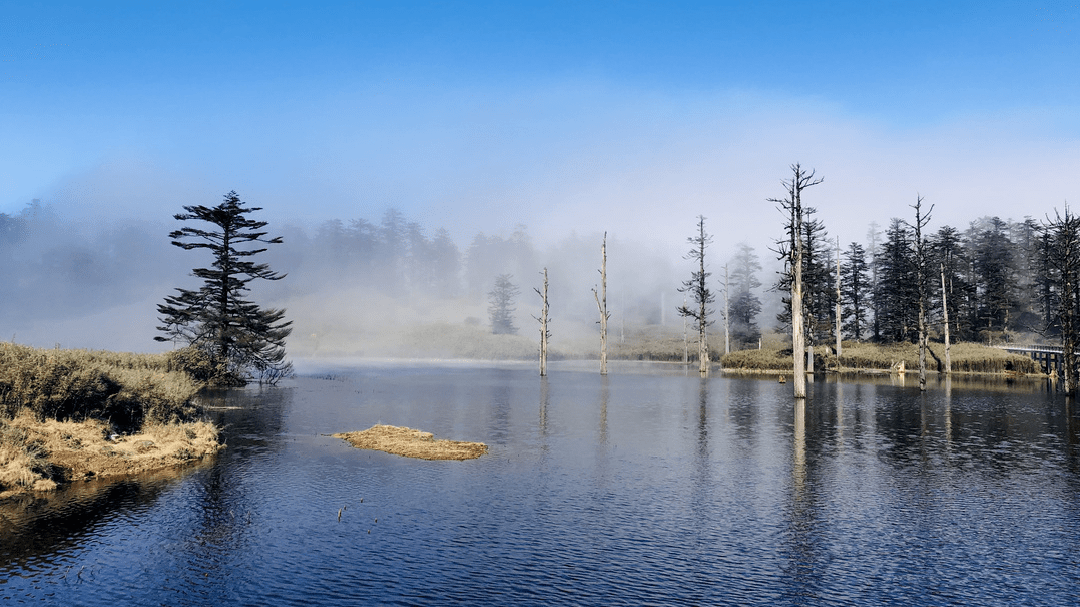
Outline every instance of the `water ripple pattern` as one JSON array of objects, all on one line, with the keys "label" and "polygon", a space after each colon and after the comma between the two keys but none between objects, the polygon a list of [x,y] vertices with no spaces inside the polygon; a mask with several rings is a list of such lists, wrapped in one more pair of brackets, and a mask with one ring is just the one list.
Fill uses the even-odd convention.
[{"label": "water ripple pattern", "polygon": [[[224,427],[227,446],[214,461],[184,471],[81,485],[0,503],[0,599],[17,604],[112,605],[756,605],[1032,605],[1080,603],[1080,418],[1063,399],[1036,385],[937,385],[927,392],[881,380],[817,381],[804,405],[795,405],[787,386],[752,378],[700,378],[676,365],[615,365],[607,378],[570,363],[552,365],[547,379],[524,365],[423,364],[399,365],[366,363],[320,370],[278,388],[227,390],[206,395],[214,419]],[[328,434],[367,428],[379,422],[433,431],[438,438],[484,441],[491,449],[481,459],[463,462],[421,461],[352,447]]]}]

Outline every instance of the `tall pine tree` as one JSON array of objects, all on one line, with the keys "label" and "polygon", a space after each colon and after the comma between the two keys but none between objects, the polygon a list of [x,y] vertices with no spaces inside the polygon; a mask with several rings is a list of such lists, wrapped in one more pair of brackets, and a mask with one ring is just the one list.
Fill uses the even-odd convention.
[{"label": "tall pine tree", "polygon": [[762,285],[756,274],[762,269],[754,249],[746,243],[738,243],[736,254],[730,260],[730,285],[733,293],[730,303],[730,323],[731,336],[735,349],[743,349],[757,346],[761,335],[756,319],[761,310],[761,302],[753,291]]},{"label": "tall pine tree", "polygon": [[841,288],[844,319],[843,329],[855,340],[862,340],[867,323],[868,311],[868,296],[870,287],[868,273],[869,267],[866,261],[866,253],[864,247],[856,242],[852,242],[844,254],[845,260],[841,267],[842,283]]},{"label": "tall pine tree", "polygon": [[154,337],[159,341],[180,341],[195,347],[209,357],[216,369],[214,382],[242,384],[253,377],[273,383],[291,373],[292,365],[285,360],[285,340],[291,332],[291,321],[284,321],[285,309],[264,309],[244,298],[249,283],[256,279],[276,281],[285,277],[271,270],[268,265],[255,263],[249,258],[264,252],[266,248],[250,248],[254,243],[281,244],[281,237],[267,238],[263,229],[268,223],[249,219],[245,215],[262,209],[257,207],[245,208],[235,191],[229,191],[217,207],[184,206],[185,213],[173,215],[177,221],[203,221],[215,226],[209,229],[186,226],[169,234],[173,244],[185,250],[208,249],[214,258],[210,268],[194,268],[191,274],[203,280],[203,286],[197,290],[177,289],[179,294],[165,297],[165,303],[158,306],[162,326],[156,327],[166,335]]}]

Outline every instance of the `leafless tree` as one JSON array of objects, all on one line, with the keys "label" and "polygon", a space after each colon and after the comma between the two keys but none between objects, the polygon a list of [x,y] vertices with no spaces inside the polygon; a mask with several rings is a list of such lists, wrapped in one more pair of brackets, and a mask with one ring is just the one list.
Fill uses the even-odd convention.
[{"label": "leafless tree", "polygon": [[926,391],[926,352],[928,345],[927,325],[926,321],[927,291],[927,242],[922,233],[923,228],[927,226],[930,221],[933,205],[922,215],[922,208],[923,197],[917,195],[917,204],[911,206],[915,211],[915,224],[904,222],[914,230],[914,241],[918,305],[919,378],[920,391]]},{"label": "leafless tree", "polygon": [[725,346],[724,351],[725,355],[730,353],[730,310],[729,287],[729,280],[728,265],[724,264],[724,271],[723,293],[724,297],[724,310],[723,314],[724,324]]},{"label": "leafless tree", "polygon": [[548,281],[548,271],[546,266],[543,271],[544,280],[542,293],[538,288],[534,288],[542,300],[542,308],[540,317],[534,317],[540,322],[540,377],[546,376],[547,372],[548,341],[550,336],[550,332],[548,328],[549,320]]},{"label": "leafless tree", "polygon": [[788,192],[784,199],[769,199],[787,216],[785,228],[788,235],[787,241],[778,243],[777,251],[785,262],[785,269],[789,273],[790,295],[794,373],[793,390],[795,398],[806,398],[806,364],[803,304],[803,260],[804,252],[803,231],[805,227],[803,208],[801,198],[803,190],[823,182],[823,178],[815,178],[816,171],[807,172],[797,163],[791,166],[792,178],[781,182]]},{"label": "leafless tree", "polygon": [[610,313],[607,308],[606,281],[606,231],[602,243],[602,264],[599,272],[601,276],[601,290],[599,295],[594,287],[593,291],[594,297],[596,300],[600,316],[601,347],[600,352],[600,375],[607,375],[608,371],[607,366],[607,322],[610,317]]},{"label": "leafless tree", "polygon": [[1076,351],[1078,343],[1077,328],[1077,289],[1080,284],[1080,218],[1070,212],[1066,203],[1063,215],[1055,210],[1055,218],[1046,220],[1041,228],[1051,242],[1051,250],[1049,256],[1049,264],[1052,274],[1052,279],[1059,294],[1057,314],[1062,336],[1063,354],[1064,392],[1070,396],[1074,396],[1077,388],[1077,360]]},{"label": "leafless tree", "polygon": [[713,311],[707,307],[716,298],[707,286],[707,279],[710,274],[705,269],[705,251],[712,241],[712,237],[706,233],[704,226],[705,216],[698,216],[698,234],[687,239],[692,248],[684,258],[698,261],[698,269],[692,273],[691,278],[685,281],[679,291],[685,293],[689,293],[696,305],[693,309],[685,304],[677,309],[679,314],[694,320],[698,333],[698,347],[699,371],[702,376],[708,375],[709,363],[709,355],[707,339],[707,327],[710,322],[708,318]]},{"label": "leafless tree", "polygon": [[842,355],[842,314],[841,271],[840,248],[840,240],[838,235],[836,241],[836,294],[835,321],[836,353],[837,365],[839,368],[839,360]]},{"label": "leafless tree", "polygon": [[951,374],[951,358],[950,335],[950,328],[945,275],[944,264],[940,264],[942,291],[943,322],[944,330],[945,358],[945,374]]}]

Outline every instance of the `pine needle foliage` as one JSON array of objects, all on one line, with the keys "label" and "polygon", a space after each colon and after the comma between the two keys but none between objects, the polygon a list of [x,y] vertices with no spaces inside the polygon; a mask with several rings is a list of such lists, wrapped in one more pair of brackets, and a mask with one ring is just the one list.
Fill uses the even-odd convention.
[{"label": "pine needle foliage", "polygon": [[172,244],[186,250],[205,249],[211,252],[214,260],[210,268],[193,268],[192,275],[204,281],[202,287],[196,290],[177,288],[178,294],[167,297],[158,307],[161,335],[154,338],[159,341],[177,341],[190,345],[210,356],[215,369],[211,383],[239,385],[250,379],[274,383],[291,373],[292,365],[285,358],[285,340],[291,332],[291,321],[284,321],[285,309],[264,308],[244,298],[249,283],[256,279],[275,281],[286,277],[271,270],[267,264],[254,262],[251,258],[267,250],[253,243],[281,244],[281,237],[269,238],[263,229],[268,223],[249,219],[246,215],[262,209],[258,207],[246,207],[234,190],[225,194],[222,203],[214,207],[197,205],[184,207],[185,213],[173,215],[177,221],[201,221],[213,225],[208,229],[187,225],[170,233]]}]

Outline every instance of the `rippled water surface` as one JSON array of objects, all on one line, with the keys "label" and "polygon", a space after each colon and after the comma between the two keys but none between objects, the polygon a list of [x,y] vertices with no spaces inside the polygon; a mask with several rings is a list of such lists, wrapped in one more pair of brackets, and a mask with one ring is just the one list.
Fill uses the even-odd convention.
[{"label": "rippled water surface", "polygon": [[[1042,384],[936,384],[926,393],[885,380],[817,381],[803,407],[794,406],[789,386],[754,378],[687,376],[681,367],[616,364],[607,378],[572,365],[553,365],[549,378],[538,378],[532,366],[423,365],[395,366],[368,363],[312,371],[281,388],[232,390],[211,396],[212,416],[226,427],[227,449],[201,467],[118,482],[79,484],[49,496],[0,502],[0,601],[69,605],[146,605],[565,604],[569,605],[714,604],[764,605],[845,604],[1080,604],[1080,417]],[[351,447],[329,433],[363,429],[380,422],[422,428],[441,438],[485,441],[490,453],[469,462],[425,462]]]}]

